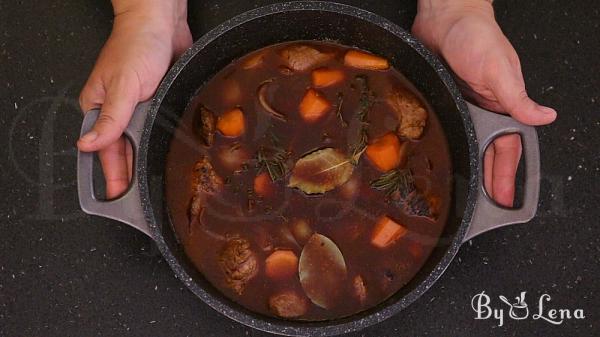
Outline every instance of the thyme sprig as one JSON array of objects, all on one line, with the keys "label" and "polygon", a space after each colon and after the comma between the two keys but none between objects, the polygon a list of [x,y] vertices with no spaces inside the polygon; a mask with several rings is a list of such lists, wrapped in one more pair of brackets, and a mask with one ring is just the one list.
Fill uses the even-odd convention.
[{"label": "thyme sprig", "polygon": [[272,181],[277,181],[283,178],[287,173],[289,169],[287,166],[287,162],[290,154],[280,145],[279,139],[273,132],[269,132],[269,142],[266,144],[259,147],[256,157],[258,170],[261,171],[266,171],[269,175]]},{"label": "thyme sprig", "polygon": [[371,187],[377,190],[382,191],[388,196],[390,196],[399,191],[399,198],[406,199],[410,193],[414,191],[416,187],[412,173],[409,169],[397,169],[385,173],[370,183]]},{"label": "thyme sprig", "polygon": [[344,96],[342,92],[339,92],[337,95],[338,100],[337,102],[336,115],[340,121],[341,124],[343,128],[345,128],[349,125],[348,124],[344,119],[342,113],[342,108],[344,100]]},{"label": "thyme sprig", "polygon": [[360,97],[358,110],[356,112],[356,116],[360,123],[356,140],[350,147],[351,153],[350,157],[353,163],[356,164],[366,149],[368,142],[368,130],[370,125],[369,118],[369,112],[374,104],[375,98],[375,94],[370,89],[366,76],[362,75],[359,75],[354,78],[360,88]]}]

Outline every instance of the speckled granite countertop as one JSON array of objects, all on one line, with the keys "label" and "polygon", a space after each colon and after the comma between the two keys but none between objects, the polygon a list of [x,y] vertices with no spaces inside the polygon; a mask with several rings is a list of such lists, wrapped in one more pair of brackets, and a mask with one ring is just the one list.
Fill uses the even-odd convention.
[{"label": "speckled granite countertop", "polygon": [[[0,177],[0,336],[261,336],[266,335],[229,321],[199,301],[176,279],[150,240],[127,226],[100,218],[88,216],[79,210],[75,187],[75,144],[81,120],[76,98],[110,29],[112,12],[108,1],[50,1],[0,1],[0,127]],[[557,123],[538,129],[542,154],[543,180],[538,216],[529,223],[490,232],[465,245],[442,278],[424,296],[399,316],[351,336],[600,336],[600,222],[600,88],[600,12],[595,1],[518,0],[496,0],[497,18],[520,54],[530,96],[560,111]],[[546,292],[552,297],[544,308],[584,309],[586,318],[554,325],[542,320],[513,321],[507,318],[501,328],[492,320],[474,320],[470,299],[481,290],[495,297],[502,294],[511,298],[527,290],[532,310],[537,313],[537,297]],[[197,1],[190,5],[190,23],[196,38],[225,19],[271,1]],[[385,16],[408,29],[415,14],[415,1],[344,1]]]}]

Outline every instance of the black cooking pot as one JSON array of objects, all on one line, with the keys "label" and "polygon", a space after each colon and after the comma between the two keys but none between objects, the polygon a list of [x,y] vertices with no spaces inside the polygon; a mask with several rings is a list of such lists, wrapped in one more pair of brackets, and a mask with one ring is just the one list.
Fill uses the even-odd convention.
[{"label": "black cooking pot", "polygon": [[[85,212],[125,222],[145,233],[153,239],[175,273],[193,293],[217,311],[247,326],[277,334],[319,336],[335,335],[361,329],[384,320],[401,311],[423,294],[440,276],[451,262],[463,242],[485,231],[508,224],[528,221],[534,216],[537,206],[539,187],[539,150],[535,129],[521,124],[508,117],[484,111],[464,101],[449,73],[437,59],[408,33],[386,19],[360,9],[335,3],[306,1],[272,5],[247,12],[220,25],[198,40],[174,65],[163,80],[152,101],[138,105],[126,133],[135,148],[134,173],[131,187],[122,197],[111,201],[100,201],[94,197],[92,174],[93,154],[78,152],[78,187],[81,207]],[[453,205],[441,239],[424,266],[412,280],[392,297],[375,307],[343,319],[318,322],[289,321],[268,317],[249,311],[224,296],[197,271],[185,254],[173,230],[164,198],[164,176],[167,151],[181,115],[199,87],[232,61],[254,50],[273,44],[292,40],[332,40],[371,51],[386,58],[420,90],[437,114],[448,140],[454,173]],[[482,160],[484,148],[500,134],[515,133],[521,134],[526,160],[523,208],[516,210],[502,208],[489,199],[482,186]],[[98,109],[86,113],[82,128],[82,135],[91,128],[98,115]]]}]

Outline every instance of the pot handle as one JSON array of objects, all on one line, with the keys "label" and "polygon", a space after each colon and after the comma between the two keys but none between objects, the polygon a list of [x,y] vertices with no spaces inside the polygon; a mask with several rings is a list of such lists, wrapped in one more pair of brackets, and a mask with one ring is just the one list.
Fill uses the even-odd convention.
[{"label": "pot handle", "polygon": [[477,185],[479,189],[475,208],[471,223],[463,242],[467,241],[478,235],[493,229],[512,224],[527,222],[535,216],[539,197],[540,181],[540,156],[538,138],[534,127],[525,125],[510,117],[491,112],[475,106],[467,102],[468,109],[475,128],[479,145],[478,161],[482,164],[485,150],[497,137],[510,133],[518,133],[521,137],[525,166],[524,198],[522,207],[518,209],[512,209],[500,206],[488,196],[483,183],[483,164],[479,168]]},{"label": "pot handle", "polygon": [[[129,225],[149,236],[152,237],[144,215],[141,203],[137,171],[133,170],[132,178],[128,190],[122,195],[115,199],[105,201],[96,199],[94,195],[93,184],[93,153],[89,153],[78,151],[77,165],[78,187],[78,196],[81,209],[87,214],[96,215],[120,221]],[[139,147],[148,108],[150,104],[149,102],[144,102],[137,105],[132,116],[131,120],[124,133],[128,138],[131,143],[133,150],[133,164],[135,169],[137,160]],[[85,114],[82,125],[81,132],[81,136],[91,130],[99,115],[101,109],[92,109]]]}]

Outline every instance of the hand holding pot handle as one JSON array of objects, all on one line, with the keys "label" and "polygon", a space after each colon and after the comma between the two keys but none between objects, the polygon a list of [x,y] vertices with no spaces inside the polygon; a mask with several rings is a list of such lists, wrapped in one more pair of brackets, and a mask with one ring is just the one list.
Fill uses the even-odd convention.
[{"label": "hand holding pot handle", "polygon": [[127,125],[138,102],[150,100],[173,60],[192,44],[192,40],[187,21],[187,1],[183,0],[157,1],[135,0],[112,0],[115,16],[112,30],[80,95],[80,104],[82,111],[86,112],[97,107],[101,110],[93,128],[79,139],[77,146],[80,151],[97,152],[101,163],[106,183],[106,197],[110,199],[118,196],[126,190],[132,175],[131,148],[126,142],[122,134]]},{"label": "hand holding pot handle", "polygon": [[469,103],[466,103],[470,112],[471,118],[474,124],[479,146],[478,160],[482,164],[487,146],[500,136],[511,133],[519,133],[523,144],[523,152],[525,160],[525,175],[524,198],[522,207],[518,209],[512,209],[501,206],[491,199],[484,188],[483,175],[483,165],[479,165],[478,180],[479,191],[470,227],[463,241],[467,241],[475,236],[493,229],[507,225],[526,222],[532,219],[535,215],[539,198],[540,178],[540,154],[537,133],[534,127],[523,124],[510,117],[484,110]]},{"label": "hand holding pot handle", "polygon": [[[80,205],[83,211],[89,214],[97,215],[116,220],[126,223],[131,226],[150,236],[151,236],[149,228],[145,219],[140,198],[138,175],[135,169],[132,171],[131,183],[129,188],[119,197],[115,199],[104,201],[96,199],[93,188],[93,153],[89,152],[78,151],[77,165],[78,185],[78,193]],[[136,151],[139,147],[147,111],[151,102],[145,102],[137,105],[130,121],[124,132],[133,147],[133,167],[135,168],[135,164],[137,160],[137,155]],[[100,113],[100,109],[93,109],[86,113],[82,124],[81,135],[84,135],[92,129]]]},{"label": "hand holding pot handle", "polygon": [[[491,1],[475,0],[457,0],[453,1],[435,0],[420,0],[412,31],[427,47],[444,59],[453,72],[464,96],[479,106],[489,110],[508,114],[521,123],[528,125],[547,125],[556,119],[556,113],[554,109],[540,105],[528,96],[519,58],[516,51],[502,31],[495,19]],[[509,207],[513,205],[515,189],[515,177],[521,152],[520,138],[515,135],[506,135],[496,139],[488,149],[485,158],[485,184],[489,195],[500,204]]]}]

